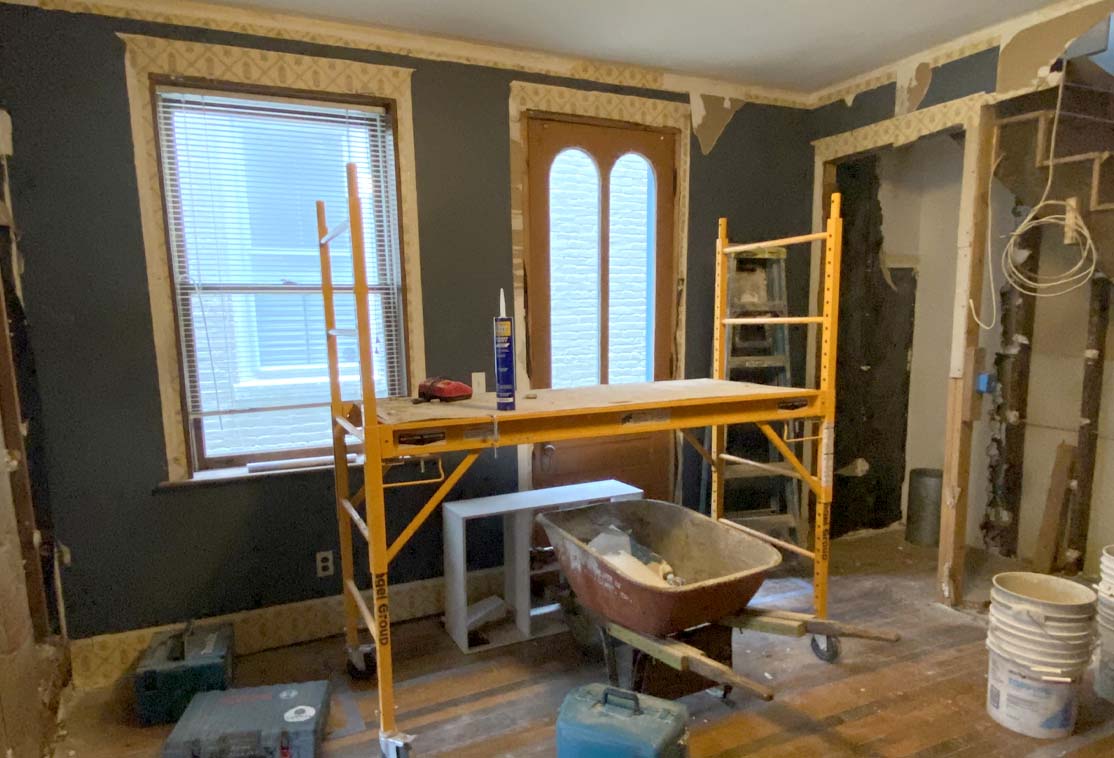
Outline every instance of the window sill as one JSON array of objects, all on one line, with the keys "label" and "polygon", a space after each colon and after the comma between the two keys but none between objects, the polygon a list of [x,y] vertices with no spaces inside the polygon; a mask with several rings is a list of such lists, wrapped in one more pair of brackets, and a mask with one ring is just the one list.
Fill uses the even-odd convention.
[{"label": "window sill", "polygon": [[191,478],[182,480],[160,482],[155,488],[155,492],[213,486],[255,480],[275,478],[307,473],[333,470],[333,463],[305,467],[295,467],[255,472],[250,472],[246,466],[204,470],[195,473]]}]

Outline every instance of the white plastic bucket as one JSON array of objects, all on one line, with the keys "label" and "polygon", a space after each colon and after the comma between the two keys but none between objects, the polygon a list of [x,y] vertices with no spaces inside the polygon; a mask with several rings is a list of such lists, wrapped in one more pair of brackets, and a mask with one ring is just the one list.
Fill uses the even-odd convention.
[{"label": "white plastic bucket", "polygon": [[1109,701],[1114,701],[1114,624],[1108,624],[1104,621],[1100,620],[1098,627],[1101,648],[1098,663],[1095,670],[1093,686],[1096,694]]},{"label": "white plastic bucket", "polygon": [[989,614],[989,628],[998,628],[1005,632],[1018,635],[1024,638],[1083,646],[1092,644],[1094,639],[1094,620],[1071,626],[1046,624],[1042,626],[1035,623],[1026,624],[1004,613],[992,605]]},{"label": "white plastic bucket", "polygon": [[1075,657],[1061,657],[1032,651],[1002,640],[992,632],[988,634],[986,643],[988,647],[1009,660],[1027,668],[1039,676],[1046,676],[1056,678],[1073,677],[1081,675],[1089,666],[1092,654],[1088,653]]},{"label": "white plastic bucket", "polygon": [[1007,643],[1030,651],[1036,655],[1047,654],[1059,657],[1065,655],[1074,659],[1081,656],[1088,657],[1095,647],[1095,634],[1081,635],[1073,638],[1055,637],[1050,637],[1016,631],[999,623],[992,623],[989,628],[988,634],[995,635]]},{"label": "white plastic bucket", "polygon": [[1006,607],[1015,612],[1023,612],[1047,621],[1068,623],[1094,616],[1097,596],[1094,591],[1082,585],[1062,578],[1029,572],[1006,572],[995,576],[993,580],[994,586],[991,592],[992,602]]},{"label": "white plastic bucket", "polygon": [[1044,634],[1090,633],[1098,605],[1092,607],[1090,614],[1070,617],[1047,614],[1040,607],[1016,602],[1012,604],[996,599],[992,596],[991,609],[999,618],[1019,626],[1032,629]]},{"label": "white plastic bucket", "polygon": [[1049,739],[1065,737],[1073,732],[1078,714],[1081,674],[1054,681],[1011,660],[990,648],[989,656],[987,712],[995,721],[1012,730],[1032,737]]},{"label": "white plastic bucket", "polygon": [[1114,580],[1114,545],[1109,545],[1104,547],[1100,557],[1100,570],[1104,578],[1109,578]]}]

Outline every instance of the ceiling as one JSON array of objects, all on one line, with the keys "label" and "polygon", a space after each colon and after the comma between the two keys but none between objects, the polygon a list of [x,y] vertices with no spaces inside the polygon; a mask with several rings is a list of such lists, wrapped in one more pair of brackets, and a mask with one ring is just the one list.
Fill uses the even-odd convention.
[{"label": "ceiling", "polygon": [[748,84],[810,92],[869,71],[976,30],[1050,4],[1047,0],[996,0],[989,2],[966,0],[851,0],[845,3],[814,0],[479,0],[216,0],[220,3],[368,24],[588,58],[667,69],[674,72],[725,79]]}]

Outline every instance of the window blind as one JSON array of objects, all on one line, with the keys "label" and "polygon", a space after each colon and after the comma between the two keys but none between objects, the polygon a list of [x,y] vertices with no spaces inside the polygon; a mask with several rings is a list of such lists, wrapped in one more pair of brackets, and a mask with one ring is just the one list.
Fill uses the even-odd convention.
[{"label": "window blind", "polygon": [[[330,447],[329,386],[315,201],[323,199],[331,227],[347,218],[346,162],[357,164],[364,226],[375,383],[378,395],[406,395],[403,300],[399,245],[394,137],[389,114],[381,108],[159,87],[156,95],[166,217],[183,377],[184,404],[197,468],[236,465],[247,460],[290,457]],[[338,328],[356,327],[350,239],[346,231],[330,243]],[[344,397],[359,397],[356,339],[341,338],[339,346]]]}]

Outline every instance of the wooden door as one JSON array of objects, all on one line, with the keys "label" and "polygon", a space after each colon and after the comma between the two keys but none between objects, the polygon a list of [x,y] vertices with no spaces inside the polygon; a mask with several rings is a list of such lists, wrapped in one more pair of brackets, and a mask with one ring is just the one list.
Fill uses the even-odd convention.
[{"label": "wooden door", "polygon": [[[526,260],[529,375],[533,387],[546,388],[671,379],[674,359],[676,261],[673,240],[675,205],[675,132],[612,122],[594,122],[531,114],[528,120],[528,175],[529,253]],[[533,484],[537,488],[613,477],[643,489],[649,498],[672,499],[674,450],[672,433],[643,433],[610,438],[536,444],[533,454]]]}]

